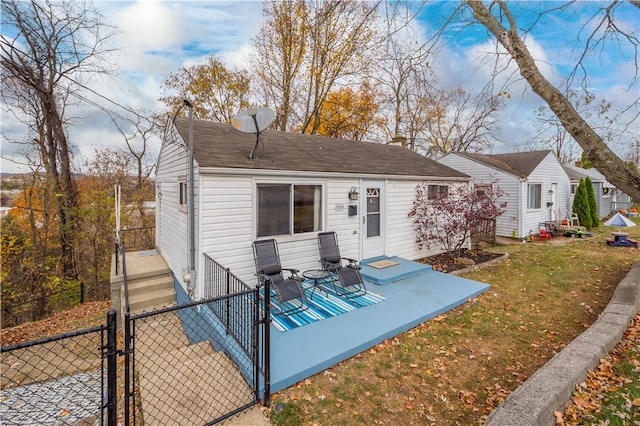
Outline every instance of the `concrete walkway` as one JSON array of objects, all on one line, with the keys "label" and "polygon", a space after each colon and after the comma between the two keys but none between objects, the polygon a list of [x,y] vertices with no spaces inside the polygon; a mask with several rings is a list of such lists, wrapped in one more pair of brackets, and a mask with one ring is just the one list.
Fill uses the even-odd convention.
[{"label": "concrete walkway", "polygon": [[594,369],[599,363],[601,358],[605,357],[623,337],[636,313],[640,311],[640,261],[637,261],[623,280],[618,285],[610,302],[594,324],[557,354],[542,368],[517,389],[488,416],[485,426],[502,426],[555,425],[553,412],[560,409],[570,399],[575,387],[586,379],[588,371]]}]

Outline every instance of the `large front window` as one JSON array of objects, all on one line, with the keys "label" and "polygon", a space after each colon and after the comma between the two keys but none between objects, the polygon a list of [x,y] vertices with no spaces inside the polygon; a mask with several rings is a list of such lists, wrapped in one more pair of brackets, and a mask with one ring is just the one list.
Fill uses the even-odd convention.
[{"label": "large front window", "polygon": [[541,209],[542,189],[542,184],[528,184],[528,209]]},{"label": "large front window", "polygon": [[322,185],[271,184],[258,184],[257,188],[258,198],[258,212],[257,237],[297,234],[311,232],[317,232],[322,230]]}]

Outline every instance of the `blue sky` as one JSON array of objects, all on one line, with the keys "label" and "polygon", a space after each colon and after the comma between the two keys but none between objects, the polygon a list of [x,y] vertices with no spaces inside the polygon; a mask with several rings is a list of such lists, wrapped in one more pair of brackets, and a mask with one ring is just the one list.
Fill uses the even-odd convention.
[{"label": "blue sky", "polygon": [[[210,54],[216,54],[228,65],[243,67],[250,52],[250,42],[262,24],[261,1],[176,1],[144,0],[140,1],[96,1],[95,5],[104,15],[106,21],[118,27],[120,34],[112,40],[114,46],[122,48],[109,59],[117,73],[110,76],[94,76],[84,82],[93,90],[125,107],[153,111],[160,109],[161,81],[183,65],[197,63]],[[561,82],[575,62],[579,49],[571,44],[578,30],[586,24],[585,32],[591,29],[588,19],[602,3],[580,1],[562,13],[545,15],[533,28],[529,27],[537,8],[561,4],[538,2],[508,2],[519,22],[527,43],[545,76],[554,83]],[[481,25],[465,26],[458,22],[445,33],[443,52],[435,63],[441,83],[448,86],[459,84],[470,89],[479,89],[491,79],[493,67],[482,60],[495,52],[494,40]],[[632,107],[627,116],[640,113],[637,99],[640,94],[639,85],[629,86],[637,70],[631,52],[625,51],[626,60],[611,49],[602,49],[595,58],[586,61],[590,76],[589,87],[597,95],[613,103],[612,108]],[[508,87],[512,96],[502,114],[501,144],[495,147],[496,152],[518,149],[526,151],[535,109],[543,104],[523,82],[516,79]],[[84,105],[76,126],[69,132],[78,157],[90,158],[93,149],[108,146],[125,147],[121,137],[104,112]],[[459,2],[441,1],[427,4],[422,10],[415,31],[424,38],[430,37]],[[616,15],[624,18],[620,23],[638,36],[640,29],[640,10],[624,2]],[[21,131],[2,114],[2,133],[17,135]],[[127,111],[87,93],[87,97],[120,114],[130,116]],[[16,148],[2,139],[2,157],[15,155]],[[17,171],[17,166],[3,158],[0,169],[4,172]],[[640,135],[640,124],[637,119],[630,127]],[[508,73],[504,73],[497,78],[499,88]],[[158,140],[153,145],[154,156],[158,152],[159,144]],[[2,26],[3,35],[9,35],[7,27]],[[515,70],[512,64],[509,70],[512,74]]]}]

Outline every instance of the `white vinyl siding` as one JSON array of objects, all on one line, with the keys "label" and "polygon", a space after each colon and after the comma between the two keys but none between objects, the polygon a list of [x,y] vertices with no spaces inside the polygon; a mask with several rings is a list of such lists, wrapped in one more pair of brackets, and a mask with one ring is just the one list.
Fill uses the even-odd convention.
[{"label": "white vinyl siding", "polygon": [[[157,208],[156,225],[156,246],[180,283],[184,286],[183,277],[183,269],[188,268],[188,223],[186,211],[186,206],[180,206],[179,179],[185,179],[187,168],[187,153],[184,147],[174,143],[164,143],[158,161],[156,180],[156,204]],[[196,187],[196,200],[197,198],[197,185]]]},{"label": "white vinyl siding", "polygon": [[[408,216],[412,208],[416,193],[416,187],[422,182],[418,181],[410,181],[390,180],[387,184],[387,228],[386,232],[387,244],[387,255],[400,257],[411,260],[416,260],[425,257],[441,253],[443,249],[435,248],[426,248],[420,249],[416,241],[415,226],[413,223],[413,218]],[[443,185],[449,186],[449,190],[455,185],[468,185],[464,183],[441,182],[428,180],[428,184]]]},{"label": "white vinyl siding", "polygon": [[[556,157],[550,152],[529,176],[527,180],[523,182],[523,196],[527,194],[527,183],[541,183],[541,208],[527,211],[526,197],[523,199],[525,211],[522,222],[522,233],[520,237],[526,236],[529,232],[536,233],[539,231],[539,224],[543,222],[551,220],[551,209],[560,209],[571,211],[570,198],[570,183],[569,178]],[[553,197],[550,191],[554,182],[558,191],[557,198],[559,201],[559,205],[548,206],[548,203],[554,202]]]},{"label": "white vinyl siding", "polygon": [[505,194],[501,200],[507,202],[506,209],[502,216],[497,219],[496,230],[496,235],[511,237],[514,229],[519,233],[520,206],[519,198],[521,191],[519,178],[497,170],[455,154],[449,154],[438,161],[444,164],[455,169],[463,172],[473,177],[473,182],[484,184],[497,180],[497,185]]},{"label": "white vinyl siding", "polygon": [[[540,223],[551,219],[551,209],[561,208],[570,210],[570,185],[568,176],[555,156],[550,152],[533,172],[525,179],[503,172],[454,153],[444,156],[439,162],[473,177],[473,181],[484,184],[497,178],[497,184],[505,194],[502,200],[507,202],[505,213],[497,219],[496,235],[511,237],[515,229],[516,237],[521,238],[528,234],[530,230],[536,233]],[[541,209],[528,210],[528,182],[535,183],[541,183]],[[557,197],[560,204],[547,207],[547,203],[553,202],[550,192],[553,183],[557,184]]]}]

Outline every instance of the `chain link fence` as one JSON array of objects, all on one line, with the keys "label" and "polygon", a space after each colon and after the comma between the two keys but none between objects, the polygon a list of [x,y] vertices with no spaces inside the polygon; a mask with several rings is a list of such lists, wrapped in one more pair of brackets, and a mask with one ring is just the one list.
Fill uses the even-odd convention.
[{"label": "chain link fence", "polygon": [[108,280],[92,283],[87,283],[81,282],[63,289],[39,295],[31,295],[27,300],[19,301],[12,300],[11,302],[2,304],[2,327],[5,328],[16,326],[27,322],[40,320],[46,318],[54,313],[73,308],[75,306],[84,302],[109,300],[110,294],[110,282]]},{"label": "chain link fence", "polygon": [[[136,416],[133,424],[156,425],[179,424],[208,424],[218,422],[256,404],[259,399],[259,375],[258,312],[255,301],[256,290],[211,300],[201,301],[125,318],[125,328],[128,323],[131,331],[130,340],[133,356],[131,376],[135,378],[129,391],[129,411]],[[244,330],[245,336],[234,335],[233,330]],[[224,318],[231,318],[232,328],[224,322]],[[245,347],[246,335],[249,336],[249,348]],[[227,317],[226,313],[230,308],[234,311]]]},{"label": "chain link fence", "polygon": [[[106,325],[91,328],[80,331],[1,348],[0,354],[2,371],[1,382],[2,396],[0,400],[0,417],[2,425],[78,425],[107,424],[102,410],[108,406],[115,408],[115,392],[107,399],[107,370],[105,360],[108,353],[115,361],[115,311],[111,311],[111,329]],[[106,335],[109,329],[111,338]]]}]

